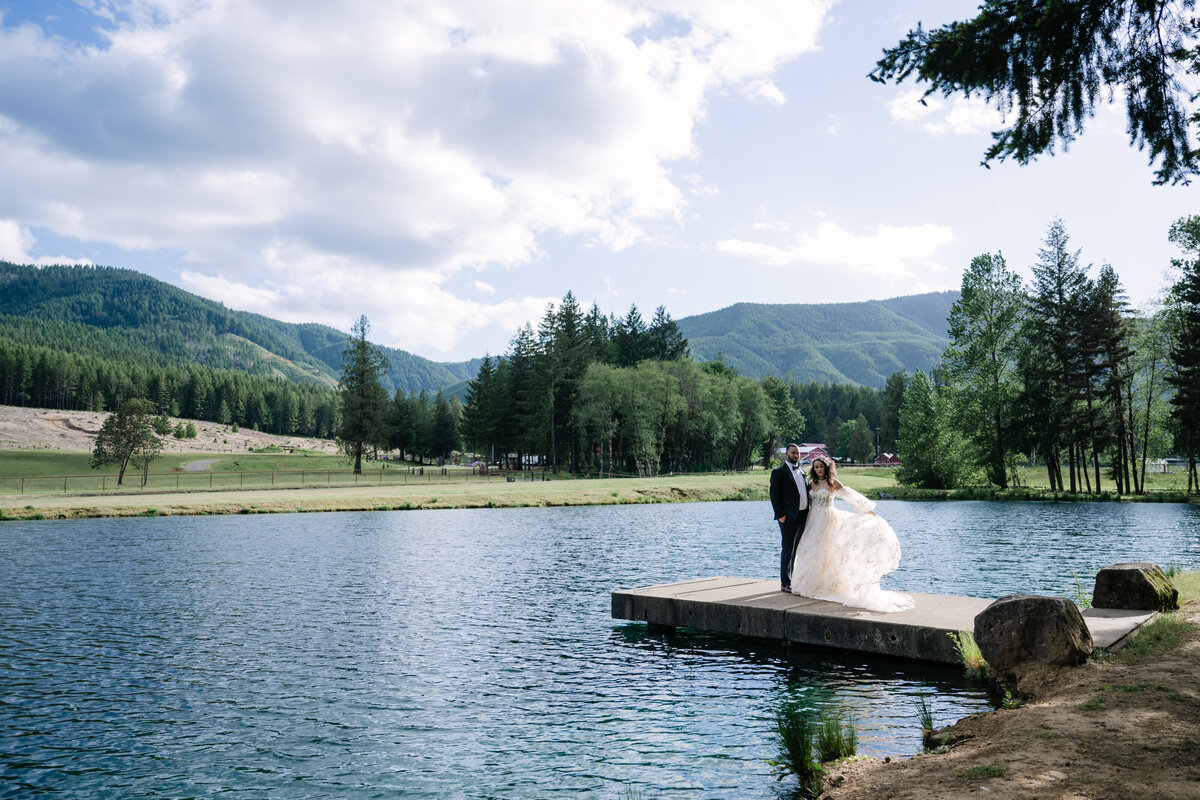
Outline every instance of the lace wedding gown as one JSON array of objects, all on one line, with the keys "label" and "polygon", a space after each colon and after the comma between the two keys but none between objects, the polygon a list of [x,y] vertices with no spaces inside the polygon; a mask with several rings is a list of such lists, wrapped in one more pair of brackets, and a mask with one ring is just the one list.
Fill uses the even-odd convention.
[{"label": "lace wedding gown", "polygon": [[[875,503],[853,489],[844,486],[834,492],[821,488],[810,493],[808,518],[794,557],[791,581],[792,593],[880,612],[898,611],[913,607],[913,600],[905,594],[880,589],[881,576],[898,568],[901,553],[898,538],[888,523],[879,517],[866,513],[874,509]],[[860,513],[852,513],[834,507],[835,497],[845,500]]]}]

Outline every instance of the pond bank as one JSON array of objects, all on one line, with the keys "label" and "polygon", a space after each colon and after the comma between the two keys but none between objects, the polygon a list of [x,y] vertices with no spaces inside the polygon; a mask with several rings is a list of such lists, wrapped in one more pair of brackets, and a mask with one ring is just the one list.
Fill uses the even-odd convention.
[{"label": "pond bank", "polygon": [[[1132,798],[1149,797],[1200,798],[1200,687],[1195,680],[1200,671],[1200,573],[1191,572],[1173,578],[1181,593],[1182,610],[1166,616],[1170,624],[1148,627],[1120,654],[1049,674],[1018,707],[969,716],[945,730],[950,741],[958,741],[948,752],[887,761],[863,760],[833,768],[827,775],[824,797],[834,800],[863,800],[879,798],[935,800],[992,794],[1016,798]],[[1145,645],[1157,637],[1161,646]]]},{"label": "pond bank", "polygon": [[0,495],[0,520],[279,513],[305,512],[605,505],[767,499],[766,473],[746,475],[665,476],[641,479],[603,479],[485,484],[448,484],[317,488],[295,488],[106,494]]}]

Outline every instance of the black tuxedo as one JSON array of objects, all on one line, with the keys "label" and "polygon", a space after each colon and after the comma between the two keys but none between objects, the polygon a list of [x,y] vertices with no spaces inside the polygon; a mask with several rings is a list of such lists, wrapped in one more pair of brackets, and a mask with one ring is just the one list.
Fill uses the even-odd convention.
[{"label": "black tuxedo", "polygon": [[784,518],[784,522],[779,522],[781,537],[781,552],[780,583],[785,586],[790,585],[790,573],[794,552],[804,528],[808,513],[807,480],[802,481],[805,488],[804,507],[801,509],[801,493],[793,474],[791,465],[786,461],[772,472],[770,479],[770,495],[774,519]]}]

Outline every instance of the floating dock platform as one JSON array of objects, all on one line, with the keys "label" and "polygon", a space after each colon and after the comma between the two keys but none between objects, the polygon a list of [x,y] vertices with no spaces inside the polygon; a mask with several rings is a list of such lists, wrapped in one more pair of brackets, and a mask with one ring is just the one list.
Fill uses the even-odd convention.
[{"label": "floating dock platform", "polygon": [[[711,577],[612,592],[612,618],[643,622],[659,628],[685,627],[704,631],[757,637],[798,644],[839,648],[852,651],[949,664],[961,663],[950,632],[973,631],[975,617],[993,600],[969,597],[908,593],[915,601],[914,608],[895,613],[880,613],[780,592],[778,582],[734,577]],[[1154,616],[1154,612],[1092,608],[1082,612],[1097,649],[1118,650],[1128,635]]]}]

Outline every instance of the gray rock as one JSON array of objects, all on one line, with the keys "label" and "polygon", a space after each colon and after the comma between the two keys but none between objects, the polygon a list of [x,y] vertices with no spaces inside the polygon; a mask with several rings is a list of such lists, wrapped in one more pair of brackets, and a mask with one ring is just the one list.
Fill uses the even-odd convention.
[{"label": "gray rock", "polygon": [[1104,568],[1097,574],[1092,599],[1093,606],[1097,608],[1128,609],[1163,611],[1178,609],[1178,592],[1167,576],[1157,565],[1146,562],[1131,562],[1118,564]]},{"label": "gray rock", "polygon": [[1092,637],[1076,605],[1065,598],[1030,595],[1008,595],[995,601],[976,616],[974,623],[974,637],[984,658],[992,669],[1002,677],[1017,675],[1023,668],[1035,665],[1074,665],[1084,662],[1092,652]]}]

